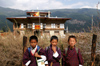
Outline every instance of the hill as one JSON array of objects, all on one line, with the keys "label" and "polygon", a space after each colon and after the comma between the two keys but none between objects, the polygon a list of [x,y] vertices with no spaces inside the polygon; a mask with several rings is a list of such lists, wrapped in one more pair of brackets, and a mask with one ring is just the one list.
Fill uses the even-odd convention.
[{"label": "hill", "polygon": [[[91,27],[92,15],[94,16],[94,25],[97,26],[99,21],[100,21],[99,17],[98,19],[97,9],[89,9],[85,8],[83,9],[60,9],[46,10],[39,10],[42,11],[47,11],[45,12],[50,11],[51,13],[51,17],[54,16],[52,17],[57,17],[55,16],[60,17],[73,18],[71,20],[66,22],[65,25],[65,29],[68,25],[69,28],[69,31],[72,32],[76,32],[76,31],[80,32],[83,31],[84,28],[87,32],[89,29],[87,29]],[[13,30],[12,27],[12,23],[5,18],[10,17],[14,17],[27,16],[26,13],[28,11],[17,10],[19,9],[13,9],[0,7],[0,31],[2,28],[6,28],[7,24],[9,26],[11,30]],[[35,9],[34,11],[36,11]],[[100,10],[99,11],[100,13]]]}]

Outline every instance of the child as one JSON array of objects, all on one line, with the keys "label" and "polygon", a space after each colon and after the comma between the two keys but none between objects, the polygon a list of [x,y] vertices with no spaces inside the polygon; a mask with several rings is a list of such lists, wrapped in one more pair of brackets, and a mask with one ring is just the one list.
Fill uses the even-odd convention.
[{"label": "child", "polygon": [[83,61],[82,56],[80,52],[80,48],[79,50],[76,46],[75,48],[75,45],[77,41],[75,36],[71,35],[70,37],[69,35],[68,42],[69,45],[67,49],[66,47],[63,53],[63,55],[62,66],[82,66],[83,65]]},{"label": "child", "polygon": [[45,62],[46,66],[60,66],[59,59],[60,61],[61,56],[61,52],[60,48],[57,47],[58,39],[58,37],[56,36],[52,36],[50,42],[51,43],[49,47],[46,47],[45,51],[46,53],[47,61]]},{"label": "child", "polygon": [[26,51],[24,54],[23,59],[23,64],[26,66],[37,66],[37,63],[36,58],[39,59],[41,58],[45,61],[46,60],[45,51],[37,45],[38,43],[38,38],[35,36],[31,36],[29,40],[30,44],[30,46]]}]

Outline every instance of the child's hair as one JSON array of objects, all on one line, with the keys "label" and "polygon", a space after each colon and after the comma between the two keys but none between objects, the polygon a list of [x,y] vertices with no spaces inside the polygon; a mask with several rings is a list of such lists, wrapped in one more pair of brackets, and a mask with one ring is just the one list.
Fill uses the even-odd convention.
[{"label": "child's hair", "polygon": [[70,39],[70,38],[74,38],[76,41],[77,43],[77,40],[75,36],[73,35],[72,35],[68,37],[68,43]]},{"label": "child's hair", "polygon": [[56,39],[58,42],[58,37],[54,35],[54,36],[51,37],[50,42],[54,39]]},{"label": "child's hair", "polygon": [[32,39],[36,40],[38,43],[38,38],[34,35],[32,35],[29,40],[30,43]]}]

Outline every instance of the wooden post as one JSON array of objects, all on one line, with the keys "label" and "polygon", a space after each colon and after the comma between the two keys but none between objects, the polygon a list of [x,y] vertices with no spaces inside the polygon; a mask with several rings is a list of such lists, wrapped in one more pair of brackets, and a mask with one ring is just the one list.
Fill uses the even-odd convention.
[{"label": "wooden post", "polygon": [[32,34],[33,36],[34,34],[34,30],[31,31],[33,31]]},{"label": "wooden post", "polygon": [[96,45],[97,35],[93,34],[92,44],[91,53],[91,66],[95,66],[95,57]]},{"label": "wooden post", "polygon": [[41,36],[43,36],[43,30],[41,30]]},{"label": "wooden post", "polygon": [[[23,55],[26,51],[27,47],[27,37],[25,36],[23,36]],[[23,64],[22,62],[22,65],[23,66],[26,66],[24,65]]]}]

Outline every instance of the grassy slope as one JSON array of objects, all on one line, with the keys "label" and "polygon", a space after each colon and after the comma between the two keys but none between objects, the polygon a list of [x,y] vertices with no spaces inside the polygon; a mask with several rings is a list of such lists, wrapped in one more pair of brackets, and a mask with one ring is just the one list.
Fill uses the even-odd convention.
[{"label": "grassy slope", "polygon": [[[23,37],[18,35],[17,35],[15,39],[12,33],[9,33],[8,35],[4,37],[0,37],[0,59],[3,59],[1,60],[0,61],[0,66],[21,66],[22,59],[23,47]],[[61,38],[61,36],[57,36],[59,37],[58,46],[58,48],[59,46],[61,50],[63,53],[64,47],[65,49],[68,45],[67,41],[70,34],[71,35],[75,35],[77,38],[77,42],[76,47],[80,48],[82,56],[83,56],[84,62],[84,66],[90,65],[89,63],[91,58],[91,54],[90,51],[91,53],[92,38],[93,33],[67,33],[65,37]],[[96,66],[100,66],[98,65],[97,64],[100,64],[100,40],[99,42],[100,38],[100,32],[99,32],[97,33],[96,33],[98,37],[97,36],[96,52],[97,50],[96,54]],[[42,47],[43,48],[44,48],[50,45],[50,38],[49,38],[46,36],[45,36],[41,38],[39,37],[38,36],[39,40],[38,45]],[[33,36],[32,32],[28,32],[28,33],[24,35],[27,36],[28,40],[30,39],[29,38],[32,34]],[[27,47],[31,46],[30,45],[29,42],[27,43]]]}]

